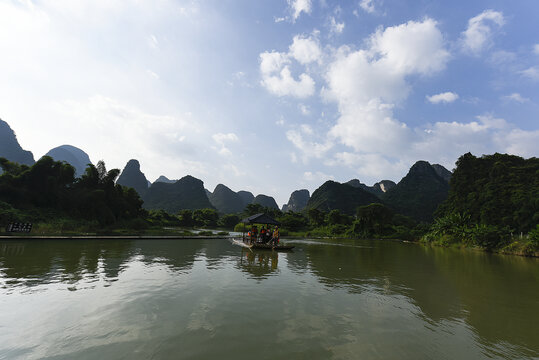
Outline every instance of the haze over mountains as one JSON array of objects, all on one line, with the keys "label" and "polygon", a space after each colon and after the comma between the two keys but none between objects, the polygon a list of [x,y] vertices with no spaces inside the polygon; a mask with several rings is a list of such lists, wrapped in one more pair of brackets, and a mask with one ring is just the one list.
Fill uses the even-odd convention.
[{"label": "haze over mountains", "polygon": [[[432,165],[425,161],[418,161],[410,169],[407,175],[397,184],[390,180],[383,180],[371,186],[362,183],[357,178],[344,183],[328,181],[323,184],[310,195],[308,189],[295,190],[290,196],[288,203],[283,205],[282,210],[298,212],[311,209],[316,209],[324,211],[339,210],[347,214],[353,215],[357,207],[374,203],[383,203],[400,213],[421,221],[430,221],[438,205],[447,197],[451,172],[439,164]],[[140,163],[136,159],[132,159],[126,164],[116,183],[135,189],[143,200],[145,209],[162,209],[172,213],[185,209],[215,208],[219,213],[241,213],[248,204],[257,204],[272,209],[279,209],[274,197],[259,193],[256,197],[250,192],[242,190],[235,192],[223,184],[218,184],[212,192],[208,191],[201,180],[188,175],[178,180],[171,180],[162,174],[153,184],[149,182],[142,171]],[[17,140],[15,134],[6,122],[0,120],[0,157],[4,157],[11,161],[31,165],[35,162],[32,153],[22,149]],[[91,164],[88,154],[72,145],[63,145],[50,150],[46,155],[58,161],[64,161],[73,165],[79,177],[83,174],[87,164]]]},{"label": "haze over mountains", "polygon": [[24,150],[22,148],[18,142],[16,136],[14,132],[8,124],[8,123],[0,119],[0,157],[4,157],[9,160],[15,162],[22,164],[29,165],[33,165],[35,161],[32,152]]},{"label": "haze over mountains", "polygon": [[148,189],[148,181],[145,176],[140,169],[140,163],[134,159],[130,159],[126,165],[117,180],[117,183],[124,186],[134,188],[139,194],[143,199]]},{"label": "haze over mountains", "polygon": [[87,153],[80,149],[74,146],[70,145],[63,145],[52,149],[47,152],[44,156],[49,156],[58,161],[64,161],[72,165],[75,169],[75,177],[81,177],[84,173],[87,165],[92,163]]}]

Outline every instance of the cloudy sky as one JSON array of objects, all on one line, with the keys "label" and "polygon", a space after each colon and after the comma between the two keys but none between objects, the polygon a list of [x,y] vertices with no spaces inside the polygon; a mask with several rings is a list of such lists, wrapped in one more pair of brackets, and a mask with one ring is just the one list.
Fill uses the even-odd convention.
[{"label": "cloudy sky", "polygon": [[22,146],[38,158],[52,148],[67,143],[85,150],[93,162],[104,159],[108,167],[122,168],[129,159],[136,157],[150,182],[162,174],[174,179],[190,174],[203,180],[210,191],[220,182],[237,191],[242,189],[274,196],[281,206],[293,190],[307,187],[311,192],[328,179],[344,182],[355,177],[370,185],[382,179],[400,180],[415,161],[424,160],[453,168],[456,159],[466,151],[478,155],[502,151],[527,157],[539,156],[539,2],[532,0],[509,1],[345,0],[150,0],[20,0],[0,0],[0,117],[13,127]]}]

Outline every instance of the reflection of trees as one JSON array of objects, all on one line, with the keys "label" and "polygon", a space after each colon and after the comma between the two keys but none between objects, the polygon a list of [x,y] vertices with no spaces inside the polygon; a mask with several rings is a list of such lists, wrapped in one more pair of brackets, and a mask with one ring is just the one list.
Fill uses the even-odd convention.
[{"label": "reflection of trees", "polygon": [[157,263],[167,265],[172,271],[188,271],[192,269],[193,265],[198,258],[202,256],[208,266],[215,266],[221,263],[231,249],[230,243],[226,240],[222,239],[185,239],[183,240],[139,240],[134,242],[134,247],[141,256],[143,262],[149,264],[153,264]]},{"label": "reflection of trees", "polygon": [[121,265],[125,264],[130,256],[131,241],[126,240],[87,241],[71,240],[29,240],[27,241],[7,241],[0,243],[0,263],[4,277],[9,279],[6,283],[6,287],[23,285],[31,286],[61,281],[70,282],[76,282],[85,277],[97,276],[101,264],[105,279],[109,280],[117,278],[122,269]]},{"label": "reflection of trees", "polygon": [[483,342],[492,343],[507,342],[533,349],[539,350],[539,342],[537,336],[539,332],[538,312],[539,286],[539,260],[513,256],[494,255],[480,252],[465,251],[454,252],[438,248],[427,249],[433,259],[438,270],[452,285],[459,296],[466,311],[466,322],[475,329]]},{"label": "reflection of trees", "polygon": [[419,306],[426,316],[434,320],[453,317],[458,315],[457,309],[446,304],[458,302],[454,289],[438,272],[431,258],[421,251],[417,245],[388,242],[374,241],[350,242],[341,246],[331,245],[309,246],[305,250],[309,264],[313,273],[319,277],[320,282],[330,287],[345,287],[351,292],[360,292],[366,289],[370,291],[378,291],[390,294],[401,294],[410,298],[415,305]]},{"label": "reflection of trees", "polygon": [[261,280],[267,278],[269,275],[278,271],[278,263],[279,253],[275,251],[262,250],[258,251],[250,251],[242,248],[241,257],[237,261],[237,267],[241,270],[247,273],[253,278]]},{"label": "reflection of trees", "polygon": [[464,319],[476,332],[482,342],[488,345],[505,342],[530,349],[538,349],[539,322],[535,321],[539,296],[539,260],[509,256],[500,256],[477,252],[437,248],[427,248],[416,245],[387,242],[370,242],[371,248],[352,248],[353,245],[369,246],[369,241],[361,241],[344,246],[316,245],[304,246],[302,252],[298,251],[287,262],[291,270],[299,274],[307,267],[325,286],[346,289],[350,292],[372,291],[405,296],[432,322],[447,320]]},{"label": "reflection of trees", "polygon": [[5,287],[30,286],[59,282],[75,283],[83,279],[102,278],[107,281],[115,281],[133,256],[140,256],[142,262],[149,264],[163,264],[175,271],[189,271],[199,255],[203,254],[208,266],[221,264],[228,251],[233,250],[227,240],[202,240],[198,239],[186,240],[140,240],[136,241],[120,239],[116,240],[48,240],[8,241],[0,242],[0,277],[5,279]]}]

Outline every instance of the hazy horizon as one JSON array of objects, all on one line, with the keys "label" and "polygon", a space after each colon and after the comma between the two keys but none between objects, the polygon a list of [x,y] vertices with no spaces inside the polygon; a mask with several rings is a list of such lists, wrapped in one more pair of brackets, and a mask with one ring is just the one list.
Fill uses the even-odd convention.
[{"label": "hazy horizon", "polygon": [[280,207],[294,190],[305,188],[311,192],[329,178],[341,182],[356,178],[369,185],[386,178],[398,182],[418,159],[438,163],[451,170],[459,156],[469,151],[476,155],[500,152],[529,157],[539,155],[539,129],[536,118],[539,110],[539,41],[536,20],[539,15],[539,3],[528,1],[510,3],[502,1],[396,2],[377,0],[340,1],[316,0],[125,1],[117,4],[104,0],[0,1],[0,118],[12,126],[23,149],[32,151],[36,160],[52,148],[68,143],[87,152],[94,163],[103,158],[108,168],[123,168],[129,159],[139,159],[142,171],[151,182],[163,175],[176,180],[188,174],[200,178],[211,192],[221,182],[235,191],[244,190],[273,196]]}]

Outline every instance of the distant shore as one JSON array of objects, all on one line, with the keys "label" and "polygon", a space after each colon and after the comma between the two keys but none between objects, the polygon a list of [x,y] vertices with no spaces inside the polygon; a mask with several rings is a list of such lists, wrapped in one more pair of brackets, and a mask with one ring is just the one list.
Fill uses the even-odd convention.
[{"label": "distant shore", "polygon": [[163,235],[162,236],[156,235],[71,235],[0,235],[0,240],[72,240],[114,240],[114,239],[118,240],[125,239],[129,240],[150,239],[216,239],[231,238],[233,235]]}]

